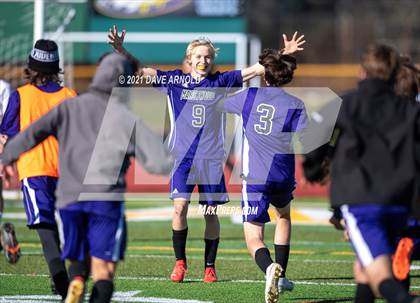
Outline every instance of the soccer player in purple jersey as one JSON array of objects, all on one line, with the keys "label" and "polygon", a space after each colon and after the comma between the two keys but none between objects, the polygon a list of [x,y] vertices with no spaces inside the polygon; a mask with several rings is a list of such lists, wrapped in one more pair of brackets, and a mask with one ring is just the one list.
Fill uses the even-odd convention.
[{"label": "soccer player in purple jersey", "polygon": [[[268,87],[262,89],[250,88],[226,99],[219,105],[222,110],[240,115],[243,121],[242,176],[242,204],[245,240],[249,251],[257,264],[266,275],[266,302],[277,302],[279,292],[293,289],[294,285],[285,276],[289,256],[291,227],[290,214],[290,203],[293,198],[292,193],[295,188],[295,161],[292,143],[292,136],[303,129],[306,124],[306,113],[304,103],[299,99],[285,92],[279,87],[292,81],[294,71],[296,67],[296,60],[288,55],[283,55],[276,50],[266,48],[260,56],[260,63],[265,69],[264,78]],[[276,227],[274,240],[275,254],[275,263],[271,258],[270,253],[264,242],[264,224],[270,221],[268,210],[270,204],[274,205],[274,212],[276,216]]]},{"label": "soccer player in purple jersey", "polygon": [[[200,204],[214,209],[220,204],[228,202],[223,173],[223,165],[224,153],[223,144],[224,118],[223,114],[214,110],[219,97],[214,95],[214,89],[242,87],[243,82],[264,74],[264,67],[257,63],[241,70],[211,73],[217,50],[210,40],[204,38],[194,40],[187,46],[186,55],[188,62],[191,66],[191,74],[185,74],[179,69],[166,72],[147,67],[140,63],[140,74],[144,77],[151,77],[156,79],[155,86],[166,89],[172,123],[169,143],[176,160],[170,183],[171,189],[171,198],[174,202],[174,213],[172,222],[173,238],[173,245],[176,258],[176,264],[170,278],[175,282],[183,282],[187,266],[185,249],[188,230],[187,219],[188,206],[193,189],[197,184],[200,195]],[[204,282],[217,282],[215,262],[219,240],[220,226],[218,218],[213,211],[206,212],[210,215],[205,214],[206,227],[204,236],[205,244],[205,265]],[[109,42],[116,51],[132,57],[122,46],[125,34],[124,29],[119,37],[117,27],[113,26],[108,36]],[[285,47],[281,52],[287,54],[302,50],[303,35],[298,38],[296,32],[290,41],[283,35]],[[213,88],[206,91],[202,88]],[[179,79],[188,79],[180,82]]]}]

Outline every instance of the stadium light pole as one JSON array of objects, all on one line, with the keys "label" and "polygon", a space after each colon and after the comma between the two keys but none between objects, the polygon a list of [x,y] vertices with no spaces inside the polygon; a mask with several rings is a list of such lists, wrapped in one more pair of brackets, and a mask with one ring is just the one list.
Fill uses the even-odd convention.
[{"label": "stadium light pole", "polygon": [[38,39],[40,39],[43,37],[44,25],[44,7],[45,1],[43,0],[34,0],[34,19],[33,36],[33,40],[34,44]]}]

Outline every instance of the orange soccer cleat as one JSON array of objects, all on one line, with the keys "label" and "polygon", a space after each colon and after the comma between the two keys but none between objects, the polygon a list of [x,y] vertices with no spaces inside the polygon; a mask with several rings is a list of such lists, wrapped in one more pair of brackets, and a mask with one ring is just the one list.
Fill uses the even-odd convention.
[{"label": "orange soccer cleat", "polygon": [[414,244],[413,239],[407,237],[403,237],[399,242],[392,261],[392,267],[395,278],[401,281],[407,279],[410,269],[410,262],[411,256],[413,252]]},{"label": "orange soccer cleat", "polygon": [[184,260],[177,260],[171,275],[170,277],[173,282],[179,283],[183,282],[185,275],[186,271],[187,273],[187,268],[186,261]]},{"label": "orange soccer cleat", "polygon": [[218,278],[217,277],[216,272],[214,267],[206,267],[205,270],[203,281],[206,283],[212,283],[217,282]]}]

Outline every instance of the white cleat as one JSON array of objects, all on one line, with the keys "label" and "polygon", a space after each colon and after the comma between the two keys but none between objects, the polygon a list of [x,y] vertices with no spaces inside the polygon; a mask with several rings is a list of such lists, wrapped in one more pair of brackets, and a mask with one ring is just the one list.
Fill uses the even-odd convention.
[{"label": "white cleat", "polygon": [[279,279],[278,285],[279,293],[283,293],[285,291],[292,291],[294,288],[294,283],[286,278],[285,277],[283,278],[279,278]]},{"label": "white cleat", "polygon": [[281,266],[277,263],[273,263],[267,268],[266,273],[265,298],[265,302],[268,303],[276,303],[278,302],[279,290],[279,279],[282,272],[283,271]]}]

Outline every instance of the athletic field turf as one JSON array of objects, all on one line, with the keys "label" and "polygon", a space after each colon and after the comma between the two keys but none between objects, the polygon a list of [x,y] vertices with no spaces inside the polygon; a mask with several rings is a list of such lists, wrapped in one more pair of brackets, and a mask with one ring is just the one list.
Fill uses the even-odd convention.
[{"label": "athletic field turf", "polygon": [[[264,277],[247,252],[243,238],[241,224],[233,223],[229,216],[224,216],[221,220],[222,235],[217,262],[217,270],[220,282],[212,284],[203,284],[203,236],[204,220],[190,217],[187,250],[189,268],[186,281],[180,285],[168,281],[174,262],[171,243],[170,221],[163,219],[157,221],[152,217],[145,221],[128,221],[129,238],[125,261],[118,268],[116,279],[116,291],[113,302],[234,302],[264,302]],[[341,233],[326,225],[312,225],[294,224],[292,233],[292,246],[287,275],[295,284],[295,291],[281,295],[280,302],[351,302],[354,289],[351,268],[354,257],[350,245],[344,241]],[[4,213],[10,215],[2,221],[12,221],[15,225],[23,254],[17,265],[9,265],[2,256],[0,259],[0,302],[57,302],[58,298],[51,295],[47,272],[36,233],[26,228],[24,219],[20,219],[24,214],[20,202],[7,202]],[[127,202],[127,210],[135,213],[144,208],[154,209],[171,206],[169,202],[148,201],[150,202]],[[328,207],[325,201],[304,199],[292,202],[295,208],[302,207],[306,209],[324,210]],[[418,270],[413,270],[412,292],[420,292],[420,276]],[[274,225],[270,223],[266,229],[266,238],[272,252],[272,244]],[[239,206],[239,201],[233,201],[230,205]],[[414,263],[414,267],[418,268],[420,263]],[[132,212],[129,217],[134,220]]]}]

